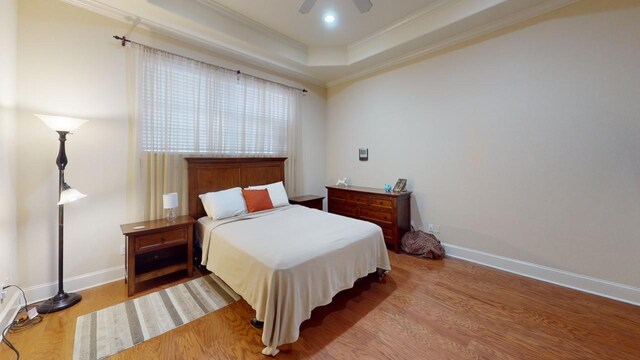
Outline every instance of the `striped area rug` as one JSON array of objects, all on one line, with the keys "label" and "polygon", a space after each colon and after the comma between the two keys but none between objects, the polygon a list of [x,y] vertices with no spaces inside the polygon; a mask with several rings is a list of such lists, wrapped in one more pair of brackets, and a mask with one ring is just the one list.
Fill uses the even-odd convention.
[{"label": "striped area rug", "polygon": [[77,318],[73,358],[77,360],[94,359],[102,359],[150,339],[212,312],[238,300],[240,297],[215,275],[212,274],[100,310]]}]

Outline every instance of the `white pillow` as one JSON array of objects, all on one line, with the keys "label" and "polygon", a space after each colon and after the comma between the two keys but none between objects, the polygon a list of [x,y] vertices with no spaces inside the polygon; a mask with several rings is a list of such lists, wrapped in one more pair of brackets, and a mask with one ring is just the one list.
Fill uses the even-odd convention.
[{"label": "white pillow", "polygon": [[211,219],[216,220],[222,219],[239,215],[246,214],[247,210],[244,198],[240,187],[237,187],[226,190],[215,192],[211,192],[199,195],[207,214]]},{"label": "white pillow", "polygon": [[267,189],[271,200],[274,207],[278,207],[282,206],[289,205],[289,200],[285,189],[282,181],[274,183],[265,185],[254,186],[250,186],[249,189]]}]

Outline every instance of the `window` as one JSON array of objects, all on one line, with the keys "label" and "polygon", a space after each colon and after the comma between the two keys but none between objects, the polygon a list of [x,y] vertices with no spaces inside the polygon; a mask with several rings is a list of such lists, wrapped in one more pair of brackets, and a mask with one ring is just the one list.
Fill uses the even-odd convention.
[{"label": "window", "polygon": [[184,154],[208,154],[226,156],[288,156],[290,137],[295,136],[291,130],[296,110],[297,90],[275,83],[248,76],[239,77],[235,72],[149,48],[143,47],[139,53],[139,97],[138,110],[142,151]]},{"label": "window", "polygon": [[233,71],[197,61],[139,44],[133,44],[132,48],[127,48],[127,83],[130,117],[132,121],[133,134],[129,155],[132,186],[128,188],[127,196],[132,199],[128,214],[131,219],[163,217],[162,193],[178,192],[180,201],[180,213],[186,213],[188,193],[185,156],[246,157],[285,157],[285,186],[290,197],[297,195],[302,181],[300,166],[299,142],[301,94],[300,90],[250,76],[239,76]]}]

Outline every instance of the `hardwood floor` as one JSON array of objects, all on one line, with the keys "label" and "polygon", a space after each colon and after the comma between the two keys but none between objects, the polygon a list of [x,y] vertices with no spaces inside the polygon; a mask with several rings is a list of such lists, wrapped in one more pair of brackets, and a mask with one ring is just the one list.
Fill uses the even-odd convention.
[{"label": "hardwood floor", "polygon": [[[417,259],[406,255],[389,252],[393,272],[380,284],[375,277],[364,278],[353,288],[337,295],[331,304],[314,310],[312,318],[301,325],[301,337],[296,343],[282,347],[277,359],[603,359],[640,359],[640,307],[614,301],[455,259],[435,261]],[[260,332],[248,325],[253,312],[246,302],[240,301],[116,355],[111,359],[263,359]],[[72,359],[76,317],[129,299],[124,281],[119,281],[82,292],[83,302],[62,312],[47,315],[42,323],[25,332],[8,335],[22,353],[22,359]],[[13,359],[13,354],[3,345],[0,349],[0,359]],[[136,296],[160,289],[156,287]],[[165,287],[184,280],[177,280]]]}]

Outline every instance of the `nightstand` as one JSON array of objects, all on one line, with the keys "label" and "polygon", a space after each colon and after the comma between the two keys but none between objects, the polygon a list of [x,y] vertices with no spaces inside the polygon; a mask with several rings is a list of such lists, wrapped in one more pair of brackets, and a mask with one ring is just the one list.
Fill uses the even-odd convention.
[{"label": "nightstand", "polygon": [[295,204],[300,205],[311,208],[317,209],[323,211],[323,202],[324,196],[308,195],[302,195],[304,196],[291,197],[289,200],[290,204]]},{"label": "nightstand", "polygon": [[179,216],[172,222],[162,219],[120,225],[121,229],[126,238],[126,275],[125,280],[128,286],[128,296],[135,295],[137,285],[145,281],[179,271],[186,270],[189,277],[193,276],[193,226],[196,222],[191,216]]}]

